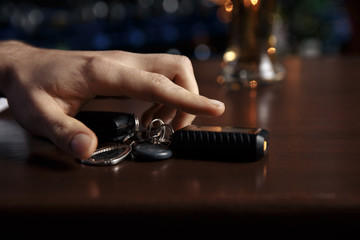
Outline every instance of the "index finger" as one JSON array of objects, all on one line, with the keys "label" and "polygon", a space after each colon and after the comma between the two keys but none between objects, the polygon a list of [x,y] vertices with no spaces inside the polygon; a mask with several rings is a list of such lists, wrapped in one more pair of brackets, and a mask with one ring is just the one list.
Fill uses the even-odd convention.
[{"label": "index finger", "polygon": [[187,57],[182,55],[164,54],[142,54],[123,51],[108,51],[100,53],[111,59],[120,63],[121,65],[145,71],[154,73],[158,73],[165,76],[177,84],[194,93],[199,93],[198,86],[193,72],[193,68],[190,59]]},{"label": "index finger", "polygon": [[176,84],[164,75],[145,71],[121,65],[117,62],[112,61],[107,58],[96,56],[92,58],[87,67],[89,85],[94,94],[105,96],[126,96],[140,100],[164,104],[185,112],[193,114],[200,114],[217,116],[222,114],[225,108],[223,103],[216,100],[209,99],[205,97],[192,92]]}]

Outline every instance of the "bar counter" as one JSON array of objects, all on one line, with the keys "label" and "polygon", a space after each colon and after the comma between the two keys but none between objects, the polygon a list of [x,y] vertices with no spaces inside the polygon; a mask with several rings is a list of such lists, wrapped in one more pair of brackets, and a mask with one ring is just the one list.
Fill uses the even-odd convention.
[{"label": "bar counter", "polygon": [[[230,91],[215,81],[220,72],[220,59],[216,58],[201,62],[197,60],[193,63],[201,94],[222,101],[226,104],[226,111],[222,116],[214,118],[198,116],[193,124],[266,128],[270,132],[269,151],[265,157],[255,162],[236,162],[223,159],[182,159],[174,157],[168,160],[153,162],[135,162],[129,159],[113,166],[87,166],[57,149],[49,141],[32,135],[18,125],[8,109],[0,114],[0,215],[7,223],[21,226],[32,224],[59,226],[66,225],[62,229],[85,227],[88,234],[101,227],[115,231],[135,230],[134,234],[140,234],[144,227],[155,232],[167,228],[175,229],[180,234],[189,229],[201,229],[203,236],[214,231],[235,232],[240,236],[244,233],[252,233],[256,236],[278,236],[290,231],[293,238],[316,233],[320,236],[331,236],[358,233],[360,210],[360,155],[359,151],[360,129],[360,57],[352,56],[309,58],[290,56],[283,60],[287,71],[286,78],[283,82],[250,90]],[[96,99],[83,108],[136,113],[139,117],[149,104],[134,100],[106,99]]]}]

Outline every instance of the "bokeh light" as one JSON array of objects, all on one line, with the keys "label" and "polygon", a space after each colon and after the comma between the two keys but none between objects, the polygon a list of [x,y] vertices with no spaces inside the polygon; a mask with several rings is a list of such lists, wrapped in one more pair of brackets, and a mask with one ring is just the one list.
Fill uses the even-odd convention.
[{"label": "bokeh light", "polygon": [[[176,49],[183,54],[194,58],[196,53],[203,58],[215,55],[225,56],[228,47],[229,27],[231,23],[234,6],[232,0],[84,0],[80,1],[2,0],[0,4],[0,40],[17,39],[41,47],[82,50],[117,49],[140,52],[166,52],[170,49]],[[321,54],[336,54],[341,53],[348,47],[357,27],[353,22],[347,7],[347,1],[339,0],[278,0],[277,13],[273,16],[274,22],[274,33],[269,39],[268,53],[284,54],[293,53],[305,56],[317,56]],[[250,7],[260,5],[262,0],[241,0],[244,5]]]}]

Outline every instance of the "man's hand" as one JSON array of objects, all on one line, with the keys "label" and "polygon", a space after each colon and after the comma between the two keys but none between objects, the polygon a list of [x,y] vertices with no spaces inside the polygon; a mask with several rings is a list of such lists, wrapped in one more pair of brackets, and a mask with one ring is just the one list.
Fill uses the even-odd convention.
[{"label": "man's hand", "polygon": [[32,133],[49,138],[56,146],[78,158],[87,158],[94,152],[97,146],[97,139],[94,133],[82,123],[72,117],[78,112],[82,105],[98,96],[123,96],[155,103],[152,107],[144,113],[143,122],[147,123],[155,116],[159,116],[176,129],[190,124],[197,114],[215,116],[223,114],[225,108],[223,103],[200,95],[190,60],[183,56],[164,54],[138,54],[121,51],[67,51],[36,48],[16,41],[0,42],[0,92],[7,97],[11,111],[18,122]]}]

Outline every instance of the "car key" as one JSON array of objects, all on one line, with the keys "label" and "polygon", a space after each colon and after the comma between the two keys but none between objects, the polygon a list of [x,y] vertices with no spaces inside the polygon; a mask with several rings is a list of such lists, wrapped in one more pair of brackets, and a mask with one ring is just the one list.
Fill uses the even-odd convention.
[{"label": "car key", "polygon": [[139,130],[139,120],[134,114],[118,112],[92,111],[81,111],[74,117],[83,123],[93,131],[96,135],[100,144],[110,142],[121,141],[127,136],[136,134]]},{"label": "car key", "polygon": [[200,158],[208,158],[232,161],[255,161],[263,157],[267,153],[269,145],[269,133],[266,129],[256,128],[226,127],[220,126],[202,126],[190,125],[176,131],[171,137],[171,142],[170,147],[176,155],[183,157]]}]

